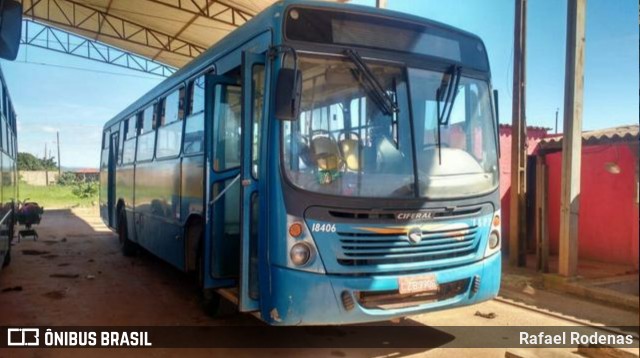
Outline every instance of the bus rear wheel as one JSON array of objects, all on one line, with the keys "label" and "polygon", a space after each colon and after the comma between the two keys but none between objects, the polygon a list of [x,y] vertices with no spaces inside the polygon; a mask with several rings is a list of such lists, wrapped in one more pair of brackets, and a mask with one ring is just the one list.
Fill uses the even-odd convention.
[{"label": "bus rear wheel", "polygon": [[126,217],[123,209],[119,214],[118,225],[118,235],[121,251],[123,255],[128,257],[135,256],[138,251],[137,245],[128,238],[128,230]]}]

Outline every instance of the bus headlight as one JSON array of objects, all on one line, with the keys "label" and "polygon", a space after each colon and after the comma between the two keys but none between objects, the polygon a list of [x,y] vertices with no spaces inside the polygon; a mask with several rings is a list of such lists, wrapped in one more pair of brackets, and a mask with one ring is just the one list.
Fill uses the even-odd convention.
[{"label": "bus headlight", "polygon": [[495,253],[500,251],[501,245],[501,240],[499,231],[491,231],[487,240],[487,243],[484,256],[487,257],[492,255]]},{"label": "bus headlight", "polygon": [[297,270],[322,274],[326,274],[321,256],[305,220],[299,217],[291,215],[287,215],[286,228],[285,234],[286,240],[286,246],[282,247],[274,257],[272,262]]},{"label": "bus headlight", "polygon": [[488,237],[484,257],[488,257],[492,255],[501,250],[501,219],[500,210],[497,210],[494,214],[492,219],[489,220],[491,221],[490,228],[490,233]]},{"label": "bus headlight", "polygon": [[307,264],[310,260],[312,256],[312,251],[309,245],[303,242],[299,242],[292,246],[290,252],[290,258],[293,263],[298,266],[302,266]]},{"label": "bus headlight", "polygon": [[499,245],[500,241],[498,233],[494,231],[489,235],[488,244],[488,245],[490,249],[494,249]]}]

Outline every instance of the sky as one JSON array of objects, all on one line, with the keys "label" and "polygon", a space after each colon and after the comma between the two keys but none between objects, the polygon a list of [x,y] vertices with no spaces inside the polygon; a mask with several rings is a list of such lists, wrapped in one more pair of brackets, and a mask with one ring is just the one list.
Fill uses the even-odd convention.
[{"label": "sky", "polygon": [[[18,149],[43,157],[45,143],[55,157],[56,131],[60,131],[61,162],[64,167],[98,167],[100,151],[100,137],[103,124],[139,97],[161,82],[161,77],[31,47],[22,47],[15,62],[0,60],[18,117]],[[584,106],[583,129],[588,130],[628,124],[638,124],[639,114],[638,4],[636,0],[587,0]],[[413,14],[451,25],[479,35],[484,41],[489,54],[493,86],[500,94],[500,116],[502,124],[511,122],[514,0],[387,0],[389,9]],[[556,109],[559,110],[559,131],[562,131],[564,88],[566,15],[566,1],[558,0],[528,0],[526,78],[526,116],[528,125],[548,127],[554,130]],[[351,0],[352,3],[374,6],[376,0]]]}]

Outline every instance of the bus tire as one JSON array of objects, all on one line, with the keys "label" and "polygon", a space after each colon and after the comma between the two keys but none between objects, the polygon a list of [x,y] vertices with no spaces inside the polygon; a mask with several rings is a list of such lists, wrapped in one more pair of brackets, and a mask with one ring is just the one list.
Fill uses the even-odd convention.
[{"label": "bus tire", "polygon": [[119,214],[118,225],[118,237],[122,254],[127,257],[131,257],[136,255],[138,251],[137,245],[128,238],[128,230],[125,212],[122,209]]}]

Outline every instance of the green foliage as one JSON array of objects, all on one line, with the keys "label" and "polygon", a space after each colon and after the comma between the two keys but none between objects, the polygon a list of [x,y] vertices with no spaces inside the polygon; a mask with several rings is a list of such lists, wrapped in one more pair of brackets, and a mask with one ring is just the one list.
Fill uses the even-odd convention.
[{"label": "green foliage", "polygon": [[57,163],[53,158],[43,159],[38,158],[32,154],[23,152],[19,152],[17,158],[18,171],[22,171],[54,170],[58,169],[57,168]]},{"label": "green foliage", "polygon": [[36,202],[47,209],[53,209],[79,207],[77,206],[86,207],[97,205],[98,199],[98,195],[86,198],[81,198],[73,194],[74,186],[51,185],[49,186],[36,186],[20,183],[19,186],[19,192],[20,200],[28,199],[31,201]]},{"label": "green foliage", "polygon": [[98,195],[99,186],[97,181],[87,181],[85,182],[80,182],[76,183],[72,190],[72,193],[79,198],[84,199],[95,197]]},{"label": "green foliage", "polygon": [[58,179],[57,184],[60,185],[65,186],[74,185],[78,183],[78,180],[76,175],[72,173],[68,172],[64,172]]}]

